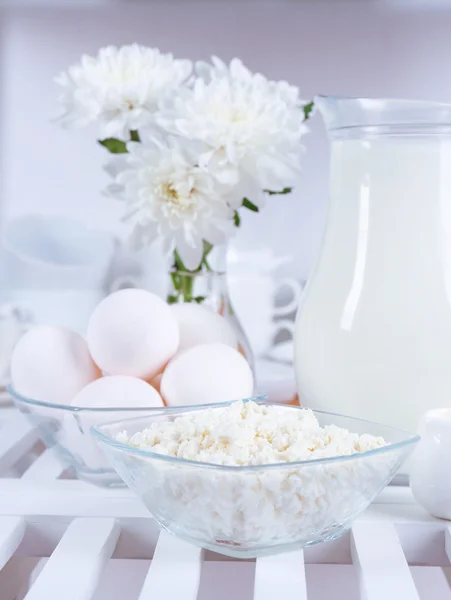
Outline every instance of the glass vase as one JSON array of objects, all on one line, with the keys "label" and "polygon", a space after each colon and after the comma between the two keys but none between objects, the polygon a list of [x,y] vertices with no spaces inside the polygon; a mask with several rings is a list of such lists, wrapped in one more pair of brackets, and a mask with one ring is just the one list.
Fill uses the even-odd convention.
[{"label": "glass vase", "polygon": [[238,349],[246,359],[255,375],[253,355],[250,344],[233,308],[229,294],[227,279],[227,246],[219,246],[213,248],[208,254],[208,260],[203,261],[202,265],[198,270],[194,271],[172,267],[169,272],[169,287],[167,295],[167,300],[170,304],[186,302],[199,304],[212,310],[225,318],[236,334],[238,341]]}]

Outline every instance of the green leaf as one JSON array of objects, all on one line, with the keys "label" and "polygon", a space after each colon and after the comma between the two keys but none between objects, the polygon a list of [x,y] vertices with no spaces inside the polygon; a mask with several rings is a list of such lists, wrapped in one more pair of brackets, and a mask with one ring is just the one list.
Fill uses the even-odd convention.
[{"label": "green leaf", "polygon": [[178,296],[173,295],[169,295],[168,297],[167,295],[167,303],[169,304],[173,304],[178,303]]},{"label": "green leaf", "polygon": [[175,250],[174,253],[174,268],[182,272],[187,272],[187,270],[184,265],[182,260],[177,250]]},{"label": "green leaf", "polygon": [[181,283],[179,274],[177,273],[172,273],[170,274],[174,289],[177,291],[180,291],[181,287]]},{"label": "green leaf", "polygon": [[213,249],[213,245],[210,243],[204,240],[203,243],[203,254],[201,263],[198,268],[197,271],[198,273],[204,266],[207,270],[208,271],[212,271],[212,270],[208,262],[208,257],[211,252]]},{"label": "green leaf", "polygon": [[213,248],[213,245],[210,243],[204,240],[203,243],[203,255],[204,259],[209,255]]},{"label": "green leaf", "polygon": [[292,192],[292,188],[290,187],[286,187],[279,191],[265,190],[263,191],[269,195],[283,195],[288,194]]},{"label": "green leaf", "polygon": [[314,102],[312,101],[303,106],[304,116],[304,120],[308,120],[311,114],[314,107]]},{"label": "green leaf", "polygon": [[131,130],[130,133],[130,137],[131,141],[137,142],[141,142],[139,134],[137,130]]},{"label": "green leaf", "polygon": [[206,297],[204,296],[198,296],[194,298],[194,301],[199,304],[200,304],[205,301]]},{"label": "green leaf", "polygon": [[242,204],[242,206],[254,212],[259,212],[259,208],[254,204],[247,198],[244,198]]},{"label": "green leaf", "polygon": [[124,141],[114,138],[108,138],[103,140],[98,140],[98,143],[106,148],[110,153],[115,154],[119,154],[128,153],[126,145]]},{"label": "green leaf", "polygon": [[234,213],[234,223],[236,227],[239,227],[241,223],[241,219],[239,214],[236,210]]}]

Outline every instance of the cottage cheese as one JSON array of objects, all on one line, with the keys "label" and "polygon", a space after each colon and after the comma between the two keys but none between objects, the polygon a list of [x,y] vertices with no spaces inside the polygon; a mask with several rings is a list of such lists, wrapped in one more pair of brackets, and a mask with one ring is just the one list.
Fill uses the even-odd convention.
[{"label": "cottage cheese", "polygon": [[234,403],[224,408],[212,408],[178,417],[172,422],[153,423],[151,427],[128,438],[126,431],[118,435],[118,440],[141,449],[149,449],[156,453],[185,459],[222,465],[237,466],[260,465],[313,459],[352,454],[384,446],[384,440],[370,435],[359,435],[333,425],[321,427],[312,411],[308,409],[288,409],[284,407],[260,405],[251,401]]},{"label": "cottage cheese", "polygon": [[[156,460],[136,455],[127,455],[127,476],[159,523],[185,538],[212,548],[220,547],[227,553],[255,555],[272,547],[307,543],[313,539],[326,539],[336,536],[349,521],[369,503],[380,488],[395,473],[398,457],[386,452],[358,459],[361,452],[384,446],[384,440],[370,435],[359,435],[332,425],[321,427],[312,411],[280,406],[269,406],[238,402],[224,408],[213,408],[186,414],[171,421],[154,422],[149,428],[129,436],[125,431],[117,435],[118,441],[167,456],[199,461],[199,465],[173,461]],[[355,454],[354,460],[299,464],[291,464],[297,461]]]}]

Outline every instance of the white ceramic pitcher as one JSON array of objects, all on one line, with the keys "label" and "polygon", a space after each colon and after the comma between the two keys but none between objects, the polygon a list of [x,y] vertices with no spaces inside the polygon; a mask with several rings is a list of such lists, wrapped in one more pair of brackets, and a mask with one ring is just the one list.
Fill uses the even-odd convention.
[{"label": "white ceramic pitcher", "polygon": [[411,459],[410,478],[410,485],[414,496],[418,503],[434,516],[451,520],[451,409],[433,409],[424,414],[420,420],[418,432],[421,436],[421,440],[414,452]]}]

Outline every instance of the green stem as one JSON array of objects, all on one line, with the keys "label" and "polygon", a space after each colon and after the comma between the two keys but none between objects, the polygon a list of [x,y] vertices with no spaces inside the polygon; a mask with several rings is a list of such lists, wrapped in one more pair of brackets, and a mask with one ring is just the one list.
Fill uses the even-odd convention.
[{"label": "green stem", "polygon": [[184,302],[192,302],[192,298],[194,282],[194,278],[195,277],[188,273],[185,275],[181,275],[182,283],[182,293]]},{"label": "green stem", "polygon": [[203,253],[202,260],[199,266],[196,270],[192,271],[186,268],[178,251],[174,250],[172,271],[170,274],[173,288],[173,292],[167,298],[169,304],[181,302],[193,302],[202,303],[203,297],[194,297],[193,293],[196,276],[201,274],[204,269],[210,272],[213,270],[208,262],[208,257],[214,246],[204,240],[203,245]]}]

